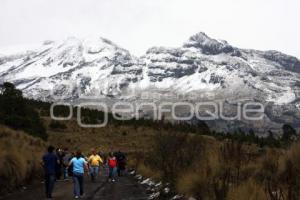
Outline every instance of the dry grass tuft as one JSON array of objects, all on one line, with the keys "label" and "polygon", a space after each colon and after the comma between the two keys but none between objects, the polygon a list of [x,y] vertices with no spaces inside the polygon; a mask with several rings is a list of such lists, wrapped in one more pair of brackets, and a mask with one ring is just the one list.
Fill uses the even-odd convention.
[{"label": "dry grass tuft", "polygon": [[268,199],[261,185],[258,185],[255,181],[251,180],[249,180],[244,183],[241,184],[236,187],[234,187],[229,191],[227,199],[230,200],[266,200]]},{"label": "dry grass tuft", "polygon": [[15,188],[32,180],[34,176],[39,175],[42,169],[40,165],[41,156],[46,146],[44,142],[39,139],[34,138],[30,136],[23,132],[16,131],[8,128],[4,126],[0,126],[0,180],[1,178],[0,187],[0,193],[7,192]]}]

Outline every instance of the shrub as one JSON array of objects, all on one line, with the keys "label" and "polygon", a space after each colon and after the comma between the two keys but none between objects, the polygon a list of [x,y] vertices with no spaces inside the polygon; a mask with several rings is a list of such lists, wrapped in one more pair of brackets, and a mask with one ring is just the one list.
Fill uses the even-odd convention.
[{"label": "shrub", "polygon": [[293,200],[300,199],[300,144],[294,144],[287,153],[287,155],[282,158],[282,162],[283,168],[281,172],[281,183],[284,183],[283,186],[285,188],[286,192],[285,194],[287,199]]},{"label": "shrub", "polygon": [[193,136],[191,137],[187,134],[173,133],[159,133],[155,135],[155,144],[151,153],[148,159],[149,165],[155,169],[161,171],[163,179],[172,182],[170,183],[175,183],[179,175],[178,172],[189,167],[190,166],[199,159],[201,158],[204,150],[204,146],[203,141],[201,136]]}]

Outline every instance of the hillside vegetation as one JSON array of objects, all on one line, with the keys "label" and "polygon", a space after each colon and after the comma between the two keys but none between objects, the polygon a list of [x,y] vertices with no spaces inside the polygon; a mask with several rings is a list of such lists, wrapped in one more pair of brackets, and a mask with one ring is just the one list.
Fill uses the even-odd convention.
[{"label": "hillside vegetation", "polygon": [[41,176],[42,169],[40,163],[42,155],[47,145],[41,139],[33,137],[21,131],[16,131],[6,127],[0,124],[0,181],[0,194],[12,191],[12,190],[21,185],[26,184],[30,182],[34,179]]},{"label": "hillside vegetation", "polygon": [[14,85],[10,83],[4,83],[0,89],[1,93],[0,94],[0,124],[3,124],[17,130],[22,130],[28,133],[33,136],[41,138],[46,141],[47,135],[46,130],[40,117],[37,111],[32,106],[28,105],[27,100],[23,98],[21,91],[16,89]]},{"label": "hillside vegetation", "polygon": [[286,149],[267,147],[261,148],[254,144],[247,144],[232,140],[228,140],[218,141],[213,138],[191,134],[169,133],[158,133],[154,136],[153,147],[149,152],[137,155],[135,161],[135,165],[139,173],[147,177],[152,177],[158,181],[162,180],[167,183],[176,191],[188,197],[193,197],[200,200],[204,199],[207,200],[296,200],[300,199],[300,143],[295,143]]}]

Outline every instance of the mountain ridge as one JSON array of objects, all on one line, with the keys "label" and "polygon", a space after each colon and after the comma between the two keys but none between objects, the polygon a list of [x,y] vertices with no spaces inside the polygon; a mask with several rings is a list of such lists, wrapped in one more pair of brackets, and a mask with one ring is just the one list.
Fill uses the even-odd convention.
[{"label": "mountain ridge", "polygon": [[[102,98],[131,101],[138,99],[142,102],[141,95],[147,90],[159,93],[181,94],[185,95],[190,94],[197,96],[197,101],[212,100],[229,100],[247,99],[278,107],[280,111],[268,110],[268,115],[265,123],[272,127],[288,122],[300,127],[297,121],[300,117],[300,61],[295,57],[274,50],[264,51],[249,49],[242,49],[232,46],[225,41],[211,38],[202,31],[190,37],[181,47],[150,47],[143,56],[137,57],[133,55],[127,50],[118,46],[111,41],[101,37],[82,39],[71,37],[61,42],[46,41],[39,50],[27,52],[26,54],[0,57],[0,82],[8,81],[14,83],[18,88],[23,90],[25,97],[51,101],[89,99]],[[191,98],[185,100],[194,102]],[[287,118],[283,120],[279,118]]]}]

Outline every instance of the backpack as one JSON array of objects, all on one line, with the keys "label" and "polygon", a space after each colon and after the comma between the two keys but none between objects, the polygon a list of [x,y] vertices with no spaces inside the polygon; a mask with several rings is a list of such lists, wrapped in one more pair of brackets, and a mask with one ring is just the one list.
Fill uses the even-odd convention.
[{"label": "backpack", "polygon": [[117,162],[116,159],[112,158],[111,157],[108,161],[108,163],[109,167],[114,168],[117,166]]}]

